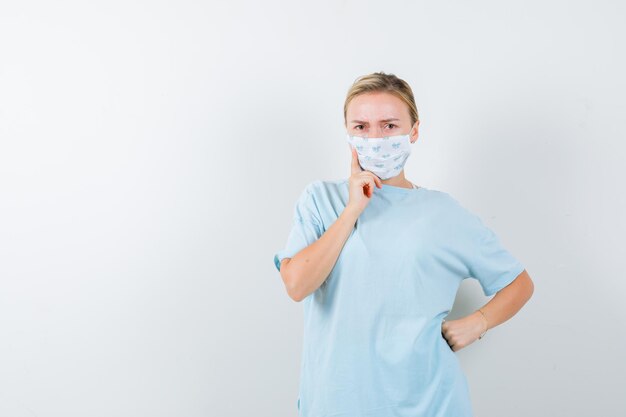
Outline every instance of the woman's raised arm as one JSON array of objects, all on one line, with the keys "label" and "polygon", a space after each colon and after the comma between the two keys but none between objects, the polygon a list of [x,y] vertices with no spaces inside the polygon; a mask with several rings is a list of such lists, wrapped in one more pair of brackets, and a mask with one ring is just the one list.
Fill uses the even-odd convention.
[{"label": "woman's raised arm", "polygon": [[359,216],[369,202],[374,191],[374,187],[382,188],[382,181],[370,171],[364,170],[360,167],[356,150],[351,147],[352,156],[351,175],[349,179],[349,202],[339,216],[327,230],[315,241],[290,258],[284,258],[280,265],[280,273],[288,294],[294,301],[300,301],[320,287],[329,275],[337,260],[346,241],[350,235]]}]

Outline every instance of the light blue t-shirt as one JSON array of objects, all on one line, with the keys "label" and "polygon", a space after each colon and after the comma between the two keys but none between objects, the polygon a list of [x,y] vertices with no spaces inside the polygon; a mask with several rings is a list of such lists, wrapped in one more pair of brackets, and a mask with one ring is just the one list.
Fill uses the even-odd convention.
[{"label": "light blue t-shirt", "polygon": [[[451,350],[441,332],[442,321],[452,308],[458,287],[463,279],[472,277],[478,280],[486,296],[492,295],[513,281],[524,269],[523,265],[503,247],[492,230],[447,193],[422,187],[411,189],[383,184],[382,189],[376,187],[368,205],[360,215],[331,272],[322,285],[302,301],[304,309],[304,327],[300,385],[297,406],[299,417],[468,417],[473,416],[467,381],[455,352]],[[295,205],[294,216],[286,247],[275,254],[274,263],[279,271],[281,259],[291,257],[318,239],[343,211],[349,199],[348,179],[336,181],[313,181],[306,186]]]}]

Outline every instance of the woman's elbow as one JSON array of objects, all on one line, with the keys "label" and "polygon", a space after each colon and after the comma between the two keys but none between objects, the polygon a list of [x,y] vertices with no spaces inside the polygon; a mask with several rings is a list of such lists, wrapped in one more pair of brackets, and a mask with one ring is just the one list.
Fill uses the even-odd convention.
[{"label": "woman's elbow", "polygon": [[529,300],[532,296],[534,292],[534,283],[530,276],[526,270],[525,270],[519,275],[517,280],[525,295],[526,300]]},{"label": "woman's elbow", "polygon": [[298,280],[294,275],[289,266],[290,258],[285,258],[281,263],[280,273],[287,293],[290,298],[295,301],[298,302],[302,301],[305,297],[297,284]]}]

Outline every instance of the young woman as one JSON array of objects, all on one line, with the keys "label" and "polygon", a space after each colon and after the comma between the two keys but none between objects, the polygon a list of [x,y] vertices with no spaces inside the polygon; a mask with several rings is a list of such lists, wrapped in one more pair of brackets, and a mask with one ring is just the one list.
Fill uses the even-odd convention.
[{"label": "young woman", "polygon": [[[534,286],[522,263],[504,248],[491,230],[447,193],[415,185],[406,179],[403,167],[418,136],[419,119],[412,91],[407,83],[393,75],[380,72],[358,78],[348,92],[344,107],[344,119],[352,157],[350,178],[337,181],[314,181],[307,185],[296,203],[292,228],[285,248],[275,254],[274,261],[291,299],[304,302],[304,335],[298,405],[300,417],[444,417],[468,417],[473,415],[466,378],[454,353],[481,338],[487,330],[511,318],[532,295]],[[456,320],[444,320],[453,305],[459,284],[469,276],[479,281],[485,295],[495,295],[489,302],[471,314]]]}]

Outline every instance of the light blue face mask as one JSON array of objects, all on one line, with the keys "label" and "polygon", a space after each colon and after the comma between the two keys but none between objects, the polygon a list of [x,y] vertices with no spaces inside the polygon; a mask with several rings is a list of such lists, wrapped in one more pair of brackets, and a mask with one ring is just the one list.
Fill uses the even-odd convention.
[{"label": "light blue face mask", "polygon": [[373,138],[354,136],[347,134],[347,141],[357,150],[358,159],[362,169],[370,171],[383,180],[391,178],[399,174],[403,168],[411,152],[410,134],[392,136],[388,136],[380,138]]}]

